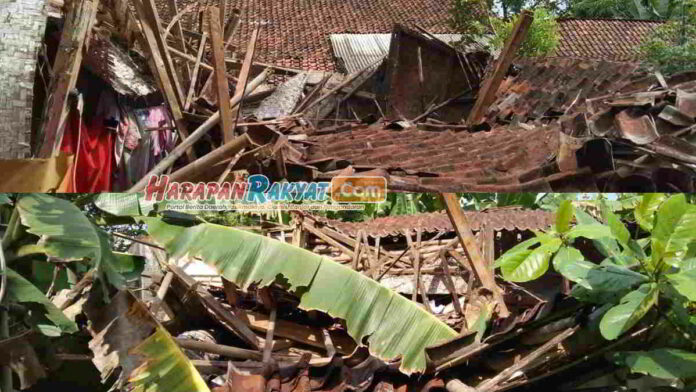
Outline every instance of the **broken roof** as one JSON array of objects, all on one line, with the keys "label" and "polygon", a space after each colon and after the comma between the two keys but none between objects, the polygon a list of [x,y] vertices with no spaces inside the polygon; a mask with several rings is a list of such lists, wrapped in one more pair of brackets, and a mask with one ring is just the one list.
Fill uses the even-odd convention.
[{"label": "broken roof", "polygon": [[554,55],[564,57],[575,57],[608,60],[613,61],[637,61],[637,50],[644,38],[664,22],[658,21],[608,19],[568,19],[558,19],[560,37],[559,44]]},{"label": "broken roof", "polygon": [[559,143],[559,128],[555,126],[526,127],[518,126],[499,127],[487,132],[474,133],[447,131],[443,132],[425,131],[414,127],[397,131],[379,126],[360,126],[341,133],[311,136],[309,140],[312,144],[308,150],[308,162],[331,158],[346,160],[356,169],[380,168],[385,170],[391,187],[416,190],[499,191],[507,191],[537,186],[546,175],[543,168],[557,154]]},{"label": "broken roof", "polygon": [[524,122],[528,119],[537,119],[553,113],[557,115],[564,113],[574,102],[577,110],[583,106],[585,98],[611,94],[628,88],[633,81],[646,77],[646,73],[640,71],[639,64],[612,62],[600,60],[564,58],[549,58],[536,60],[523,60],[516,63],[521,69],[516,76],[507,78],[498,89],[496,101],[488,108],[487,117],[488,121],[506,120],[512,117]]},{"label": "broken roof", "polygon": [[[355,238],[360,230],[372,237],[400,236],[405,232],[419,229],[430,233],[454,231],[451,221],[445,211],[428,213],[384,217],[362,222],[345,222],[331,219],[315,218],[331,227]],[[495,231],[532,230],[545,229],[554,223],[554,213],[542,210],[531,210],[516,206],[511,207],[493,208],[480,211],[465,211],[464,213],[473,231],[479,231],[484,226]]]}]

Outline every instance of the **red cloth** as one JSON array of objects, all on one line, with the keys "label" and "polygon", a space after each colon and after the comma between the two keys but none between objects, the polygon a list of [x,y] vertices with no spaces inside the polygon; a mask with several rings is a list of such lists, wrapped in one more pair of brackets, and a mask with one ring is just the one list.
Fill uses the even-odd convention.
[{"label": "red cloth", "polygon": [[[78,111],[73,110],[70,115],[70,119],[66,125],[61,147],[61,151],[75,155],[75,170],[73,179],[74,185],[73,192],[86,193],[109,192],[111,188],[112,168],[113,134],[104,127],[104,120],[101,116],[94,118],[92,122],[88,124],[84,121],[80,122],[80,115]],[[81,130],[77,130],[81,125]],[[78,149],[78,139],[80,144]]]}]

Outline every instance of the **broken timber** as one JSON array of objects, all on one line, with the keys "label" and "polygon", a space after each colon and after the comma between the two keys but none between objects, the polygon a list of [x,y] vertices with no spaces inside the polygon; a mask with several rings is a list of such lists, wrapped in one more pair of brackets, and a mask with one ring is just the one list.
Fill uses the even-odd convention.
[{"label": "broken timber", "polygon": [[459,202],[459,197],[453,193],[443,193],[441,196],[446,207],[447,213],[457,233],[458,237],[462,244],[464,250],[472,264],[477,275],[484,287],[492,293],[498,304],[499,313],[502,318],[506,318],[510,314],[506,306],[500,289],[496,283],[490,265],[486,264],[477,245],[476,240],[469,225],[466,217],[462,211]]},{"label": "broken timber", "polygon": [[224,142],[226,143],[232,140],[233,124],[233,119],[229,101],[230,97],[229,92],[229,86],[227,78],[224,58],[225,54],[222,32],[222,24],[220,20],[220,9],[215,6],[209,7],[209,29],[210,33],[214,72],[215,84],[218,101],[221,129]]},{"label": "broken timber", "polygon": [[467,124],[471,126],[480,124],[487,107],[493,103],[498,89],[521,45],[526,37],[533,20],[533,14],[527,10],[523,10],[512,32],[500,54],[492,73],[484,82],[482,87],[479,92],[477,100],[468,118]]},{"label": "broken timber", "polygon": [[68,116],[67,100],[69,92],[75,88],[83,56],[83,47],[96,18],[98,0],[82,0],[75,3],[66,16],[66,20],[55,60],[52,68],[54,77],[51,81],[42,132],[43,138],[38,154],[39,158],[48,158],[56,154],[62,140],[62,135]]},{"label": "broken timber", "polygon": [[[240,72],[238,82],[235,91],[235,95],[241,94],[243,96],[246,90],[246,86],[251,70],[253,59],[255,53],[257,40],[259,35],[259,30],[257,27],[253,32],[248,45],[245,59]],[[236,108],[232,110],[232,116],[235,122],[237,121],[241,108],[241,103]],[[224,133],[224,140],[226,141],[234,136],[235,129],[231,129],[229,133]]]}]

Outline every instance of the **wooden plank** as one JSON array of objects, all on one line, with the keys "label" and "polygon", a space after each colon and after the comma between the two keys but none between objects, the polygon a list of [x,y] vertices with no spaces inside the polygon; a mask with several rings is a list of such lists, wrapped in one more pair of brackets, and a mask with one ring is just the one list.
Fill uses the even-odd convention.
[{"label": "wooden plank", "polygon": [[[186,48],[184,36],[180,21],[176,20],[173,26],[174,32],[177,39],[177,44],[182,51],[186,54]],[[169,9],[170,15],[177,16],[179,13],[177,5],[175,0],[167,0],[168,5]],[[185,63],[180,67],[184,75],[185,80],[191,80],[190,70],[187,63]],[[182,96],[181,104],[183,105],[184,97]]]},{"label": "wooden plank", "polygon": [[199,46],[195,64],[192,72],[190,82],[189,89],[187,93],[184,105],[184,110],[189,112],[195,89],[197,80],[203,56],[205,52],[205,46],[208,35],[207,33],[204,33],[201,39]]},{"label": "wooden plank", "polygon": [[523,10],[520,15],[510,36],[501,52],[491,75],[485,79],[481,88],[478,94],[477,100],[467,120],[468,125],[478,125],[481,121],[487,109],[493,102],[498,89],[504,78],[512,62],[526,37],[533,20],[533,13],[527,10]]},{"label": "wooden plank", "polygon": [[233,130],[234,117],[229,103],[230,97],[229,87],[226,72],[224,57],[225,57],[223,44],[222,25],[220,19],[220,8],[213,6],[208,8],[209,20],[209,30],[211,42],[215,83],[215,89],[217,94],[220,117],[220,126],[223,137],[223,142],[227,143],[234,139]]},{"label": "wooden plank", "polygon": [[[178,132],[183,142],[189,136],[179,101],[178,95],[173,86],[170,75],[165,64],[165,59],[159,49],[157,42],[157,37],[161,37],[158,31],[153,30],[153,26],[157,26],[150,23],[145,6],[141,0],[133,0],[141,25],[143,36],[142,42],[150,53],[150,63],[153,73],[159,82],[161,90],[171,112]],[[191,161],[195,160],[195,154],[190,146],[185,152]]]},{"label": "wooden plank", "polygon": [[75,87],[81,64],[86,39],[94,23],[98,6],[98,0],[83,0],[76,2],[67,14],[56,56],[52,69],[55,76],[51,81],[48,91],[48,96],[41,133],[42,137],[41,143],[38,147],[38,157],[47,158],[54,156],[58,151],[69,112],[67,105],[69,92]]},{"label": "wooden plank", "polygon": [[255,349],[259,349],[261,346],[257,337],[251,330],[247,324],[234,313],[225,308],[204,288],[199,286],[195,280],[179,267],[171,264],[167,266],[175,276],[180,281],[186,286],[189,291],[194,292],[203,304],[206,309],[211,312],[225,325],[229,327],[234,333],[248,344]]},{"label": "wooden plank", "polygon": [[144,13],[139,15],[141,23],[145,20],[152,26],[152,31],[158,48],[162,57],[165,69],[174,88],[179,106],[183,105],[185,97],[177,74],[175,73],[172,59],[167,48],[166,42],[162,34],[162,23],[154,0],[139,0],[142,1]]},{"label": "wooden plank", "polygon": [[[248,81],[250,75],[259,34],[259,28],[256,28],[252,34],[248,44],[244,62],[239,75],[235,91],[235,94],[244,94],[246,87],[247,79]],[[233,110],[232,115],[235,119],[235,124],[238,117],[242,106],[241,104]],[[232,133],[234,135],[234,129]]]},{"label": "wooden plank", "polygon": [[476,241],[467,219],[463,212],[459,203],[459,197],[454,193],[443,193],[441,196],[446,207],[447,212],[452,224],[456,231],[463,248],[472,264],[477,275],[484,287],[493,293],[494,297],[498,303],[498,311],[501,317],[505,318],[510,314],[504,302],[501,289],[497,285],[493,274],[489,266],[485,263],[480,250],[477,246]]}]

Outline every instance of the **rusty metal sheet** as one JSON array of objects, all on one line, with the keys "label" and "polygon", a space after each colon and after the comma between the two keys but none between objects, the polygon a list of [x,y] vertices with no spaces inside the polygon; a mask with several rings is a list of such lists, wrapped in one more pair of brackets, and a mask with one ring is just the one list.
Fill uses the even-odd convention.
[{"label": "rusty metal sheet", "polygon": [[639,145],[643,145],[648,144],[654,141],[659,137],[654,120],[648,115],[640,113],[636,113],[629,109],[622,111],[615,116],[615,121],[623,137]]},{"label": "rusty metal sheet", "polygon": [[[317,217],[317,219],[345,234],[355,237],[360,230],[373,237],[400,236],[407,230],[413,230],[420,229],[426,232],[450,232],[454,231],[451,221],[445,212],[434,212],[421,214],[384,217],[362,222],[345,222]],[[529,210],[518,207],[506,207],[502,208],[495,208],[482,211],[464,211],[473,231],[479,231],[484,225],[497,231],[528,230],[544,229],[553,224],[555,215],[551,212],[540,210]]]}]

